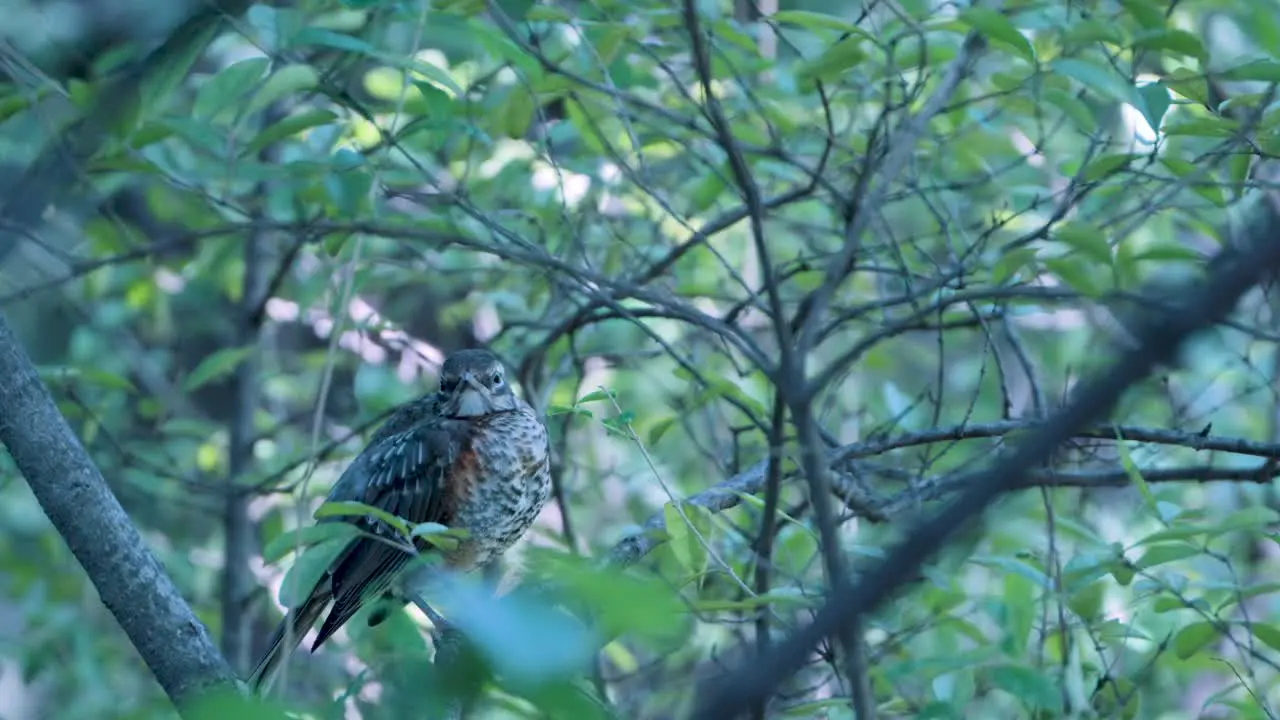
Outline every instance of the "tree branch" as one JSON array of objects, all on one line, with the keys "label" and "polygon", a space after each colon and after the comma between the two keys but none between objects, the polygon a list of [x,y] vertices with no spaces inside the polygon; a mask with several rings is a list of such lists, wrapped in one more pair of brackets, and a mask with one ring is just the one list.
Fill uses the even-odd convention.
[{"label": "tree branch", "polygon": [[[64,418],[4,318],[0,314],[0,443],[4,444],[44,510],[90,578],[104,602],[180,712],[206,691],[218,687],[234,690],[237,686],[231,669],[144,542]],[[8,252],[38,227],[50,203],[77,186],[85,161],[99,151],[115,126],[147,92],[164,93],[166,82],[181,76],[219,30],[225,18],[243,13],[251,3],[247,0],[224,0],[198,5],[158,47],[123,68],[101,88],[92,105],[58,137],[52,140],[25,170],[16,190],[0,200],[0,252]]]},{"label": "tree branch", "polygon": [[[1028,421],[1003,421],[990,423],[959,425],[866,440],[830,449],[825,458],[833,468],[853,460],[871,457],[894,450],[940,442],[997,437],[1028,430],[1033,424]],[[1234,437],[1202,436],[1195,433],[1137,426],[1116,425],[1085,428],[1073,434],[1073,438],[1116,440],[1118,434],[1127,442],[1141,442],[1179,446],[1199,451],[1215,451],[1280,460],[1280,443],[1257,442]],[[768,463],[767,457],[731,477],[685,500],[715,513],[740,505],[742,494],[753,495],[761,493],[766,488]],[[1192,481],[1260,481],[1275,474],[1264,468],[1219,468],[1200,466],[1143,470],[1144,478],[1150,483]],[[921,483],[925,498],[908,492],[883,500],[859,498],[860,503],[871,506],[881,516],[890,519],[901,512],[905,504],[914,507],[920,500],[932,500],[963,487],[973,473],[939,478]],[[613,547],[607,557],[608,563],[623,566],[634,564],[662,543],[663,513],[657,513],[646,521],[639,532],[623,539]],[[1022,487],[1030,488],[1044,485],[1060,487],[1119,487],[1128,484],[1128,478],[1122,468],[1113,471],[1080,473],[1049,472],[1033,473]],[[857,490],[838,486],[833,490],[839,494]]]},{"label": "tree branch", "polygon": [[0,314],[0,441],[8,450],[44,510],[94,584],[105,606],[120,624],[169,697],[180,709],[197,695],[216,686],[233,687],[234,675],[215,647],[205,626],[197,619],[151,552],[56,406],[30,360]]},{"label": "tree branch", "polygon": [[1132,385],[1149,375],[1157,366],[1173,362],[1185,339],[1219,321],[1232,311],[1243,294],[1280,266],[1280,242],[1276,238],[1280,223],[1268,197],[1247,224],[1248,241],[1238,250],[1227,248],[1214,259],[1204,281],[1167,296],[1165,308],[1152,312],[1134,334],[1140,342],[1114,364],[1110,371],[1082,384],[1066,407],[1032,431],[1015,449],[984,472],[976,474],[958,499],[942,511],[906,531],[904,540],[889,551],[883,561],[856,577],[844,577],[813,621],[763,656],[750,657],[729,674],[708,684],[700,694],[694,718],[730,718],[770,695],[778,684],[801,668],[819,640],[856,623],[915,576],[920,566],[1000,495],[1024,485],[1028,474],[1048,460],[1054,451],[1084,425],[1110,413],[1120,396]]}]

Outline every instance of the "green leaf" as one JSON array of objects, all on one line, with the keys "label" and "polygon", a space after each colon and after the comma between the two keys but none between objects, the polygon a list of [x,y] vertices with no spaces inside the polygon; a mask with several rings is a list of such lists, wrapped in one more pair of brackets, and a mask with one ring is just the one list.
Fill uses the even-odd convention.
[{"label": "green leaf", "polygon": [[236,367],[248,357],[253,350],[252,346],[251,347],[225,348],[217,351],[205,357],[186,377],[183,382],[183,389],[187,392],[191,392],[214,380],[229,374],[234,371]]},{"label": "green leaf", "polygon": [[1051,588],[1051,581],[1041,568],[1036,567],[1021,559],[1000,555],[983,555],[973,557],[970,561],[981,566],[1002,570],[1006,574],[1019,576],[1029,581],[1035,586],[1044,589]]},{"label": "green leaf", "polygon": [[1133,43],[1135,48],[1149,50],[1159,50],[1192,57],[1203,63],[1208,62],[1208,53],[1200,39],[1195,35],[1184,30],[1159,28],[1142,33],[1136,37]]},{"label": "green leaf", "polygon": [[1069,287],[1087,297],[1099,297],[1104,289],[1095,277],[1096,273],[1094,267],[1082,261],[1076,255],[1067,257],[1044,259],[1043,265]]},{"label": "green leaf", "polygon": [[319,542],[306,548],[286,574],[281,584],[278,598],[281,604],[288,608],[294,608],[303,602],[329,567],[346,548],[348,540],[343,538],[334,538]]},{"label": "green leaf", "polygon": [[723,173],[717,172],[709,172],[701,178],[695,181],[688,193],[690,212],[699,213],[707,209],[724,193],[726,186]]},{"label": "green leaf", "polygon": [[221,18],[212,13],[210,18],[198,24],[178,42],[161,48],[157,53],[138,89],[138,105],[143,112],[153,115],[158,114],[168,107],[168,99],[178,85],[186,79],[198,57],[203,56],[208,45],[222,27]]},{"label": "green leaf", "polygon": [[825,49],[817,58],[800,64],[797,70],[797,79],[801,81],[836,81],[866,58],[866,54],[861,48],[862,36],[850,35]]},{"label": "green leaf", "polygon": [[539,21],[544,22],[549,22],[566,23],[574,20],[575,16],[562,8],[546,5],[539,4],[531,7],[525,15],[525,20],[533,22]]},{"label": "green leaf", "polygon": [[219,157],[225,152],[227,142],[225,133],[216,129],[208,122],[198,122],[190,118],[172,117],[167,117],[157,121],[157,124],[162,124],[170,128],[175,135],[189,143],[193,148],[210,154]]},{"label": "green leaf", "polygon": [[1098,617],[1105,597],[1106,585],[1100,581],[1094,581],[1071,595],[1066,603],[1070,610],[1087,623]]},{"label": "green leaf", "polygon": [[623,642],[614,641],[607,644],[601,649],[610,662],[619,670],[624,673],[635,673],[639,668],[639,662]]},{"label": "green leaf", "polygon": [[1051,678],[1033,668],[1016,665],[999,665],[988,669],[987,674],[992,685],[1012,695],[1030,709],[1054,710],[1060,707],[1061,699],[1055,683]]},{"label": "green leaf", "polygon": [[1151,0],[1120,0],[1120,5],[1143,27],[1148,29],[1163,28],[1165,24],[1165,8],[1160,4]]},{"label": "green leaf", "polygon": [[[775,508],[775,515],[798,528],[802,531],[810,536],[813,540],[818,541],[819,537],[809,526],[785,512],[781,507]],[[759,510],[765,509],[765,499],[740,491],[734,490],[733,493],[741,499],[743,503],[751,506]]]},{"label": "green leaf", "polygon": [[1036,584],[1021,575],[1011,573],[1004,576],[1004,590],[1001,606],[1001,616],[1003,620],[1004,640],[1001,647],[1012,657],[1021,656],[1025,650],[1031,631],[1035,616],[1036,608],[1035,598]]},{"label": "green leaf", "polygon": [[464,539],[470,534],[465,528],[450,528],[442,524],[431,522],[426,522],[414,525],[409,535],[413,538],[421,538],[433,546],[441,550],[450,551],[458,547],[460,540]]},{"label": "green leaf", "polygon": [[405,520],[382,509],[362,503],[353,501],[326,501],[314,512],[314,518],[318,519],[331,518],[372,516],[382,521],[395,529],[402,535],[408,537],[411,531],[409,523]]},{"label": "green leaf", "polygon": [[1198,547],[1185,543],[1169,543],[1154,546],[1147,550],[1135,564],[1137,568],[1145,570],[1164,564],[1194,556],[1202,552]]},{"label": "green leaf", "polygon": [[1186,246],[1163,243],[1143,249],[1133,255],[1133,260],[1171,262],[1192,262],[1199,263],[1205,260],[1204,254]]},{"label": "green leaf", "polygon": [[[670,547],[678,562],[692,575],[699,575],[705,571],[709,560],[706,548],[698,537],[700,533],[705,540],[711,527],[709,520],[704,523],[699,513],[706,514],[706,509],[684,502],[678,510],[674,502],[669,502],[664,505],[663,514]],[[685,514],[681,517],[681,509]],[[697,533],[693,531],[696,527]]]},{"label": "green leaf", "polygon": [[420,80],[416,80],[430,85],[444,93],[451,99],[457,98],[465,93],[453,78],[448,71],[430,63],[418,60],[414,60],[408,63],[407,69],[421,76]]},{"label": "green leaf", "polygon": [[[416,110],[427,117],[438,117],[443,118],[449,115],[450,107],[453,100],[450,94],[436,85],[422,80],[414,80],[413,85],[421,95],[420,101],[416,100],[410,102]],[[528,98],[529,94],[522,89],[518,91],[512,90],[514,98]],[[514,124],[517,120],[511,119],[507,124]],[[529,110],[531,118],[533,108],[531,106]],[[518,137],[514,133],[511,137]]]},{"label": "green leaf", "polygon": [[209,692],[201,693],[191,701],[189,707],[184,709],[184,716],[192,720],[222,720],[226,718],[235,717],[241,720],[288,720],[291,716],[286,707],[279,702],[260,698],[255,695],[242,695],[234,690],[215,689]]},{"label": "green leaf", "polygon": [[1152,611],[1158,614],[1162,614],[1182,610],[1189,610],[1193,608],[1195,604],[1194,602],[1185,602],[1177,597],[1169,596],[1159,596],[1152,605]]},{"label": "green leaf", "polygon": [[633,429],[631,426],[635,416],[633,411],[625,410],[615,416],[601,419],[601,424],[614,435],[623,438],[632,439]]},{"label": "green leaf", "polygon": [[1001,285],[1024,269],[1032,265],[1036,261],[1037,253],[1035,248],[1028,246],[1023,246],[1003,253],[992,266],[991,285]]},{"label": "green leaf", "polygon": [[1255,531],[1263,527],[1280,523],[1280,512],[1272,508],[1260,505],[1255,505],[1243,508],[1232,513],[1218,525],[1218,529],[1214,534],[1233,530],[1248,531]]},{"label": "green leaf", "polygon": [[1081,176],[1087,182],[1096,182],[1104,179],[1124,168],[1135,159],[1143,156],[1137,153],[1119,153],[1099,156],[1081,169]]},{"label": "green leaf", "polygon": [[149,121],[143,123],[138,129],[128,136],[128,145],[131,149],[139,150],[171,137],[174,133],[174,129],[169,125]]},{"label": "green leaf", "polygon": [[1116,675],[1107,682],[1100,683],[1092,699],[1092,706],[1096,714],[1092,716],[1109,720],[1133,720],[1137,715],[1144,693],[1127,677]]},{"label": "green leaf", "polygon": [[339,148],[331,158],[332,171],[323,178],[324,187],[333,203],[330,211],[342,217],[353,218],[366,206],[373,180],[373,174],[364,163],[364,159],[359,153],[347,148]]},{"label": "green leaf", "polygon": [[305,27],[295,34],[291,39],[294,46],[316,45],[375,57],[378,53],[377,48],[362,39],[323,28],[313,27]]},{"label": "green leaf", "polygon": [[855,34],[866,37],[870,37],[864,29],[850,22],[823,13],[800,10],[782,10],[771,15],[767,18],[775,23],[794,25],[810,31],[823,30],[830,30]]},{"label": "green leaf", "polygon": [[1133,543],[1134,548],[1142,545],[1167,542],[1171,540],[1183,540],[1200,536],[1211,538],[1233,531],[1256,532],[1262,528],[1280,521],[1275,510],[1261,506],[1241,509],[1220,522],[1212,524],[1183,524],[1176,521],[1173,526],[1151,534]]},{"label": "green leaf", "polygon": [[1117,583],[1123,587],[1127,587],[1132,581],[1135,575],[1135,571],[1133,567],[1127,563],[1123,562],[1117,562],[1111,569],[1112,576],[1116,579]]},{"label": "green leaf", "polygon": [[420,537],[429,535],[446,533],[450,532],[450,528],[440,523],[428,522],[416,524],[412,529],[411,537]]},{"label": "green leaf", "polygon": [[704,390],[691,399],[688,405],[689,409],[701,407],[711,400],[722,397],[731,398],[757,417],[763,417],[768,413],[761,402],[748,394],[734,382],[724,377],[711,374],[703,374],[702,379],[697,378],[683,367],[677,367],[673,374],[677,377],[688,381],[692,383],[705,382],[707,386]]},{"label": "green leaf", "polygon": [[1162,82],[1172,91],[1201,105],[1207,105],[1209,101],[1208,83],[1203,74],[1186,68],[1179,68],[1163,77]]},{"label": "green leaf", "polygon": [[[517,139],[523,138],[527,133],[532,122],[537,108],[536,98],[530,93],[525,91],[521,86],[512,90],[499,112],[502,120],[499,124],[502,134],[507,137]],[[441,95],[446,95],[442,91],[436,90]]]},{"label": "green leaf", "polygon": [[[585,26],[585,33],[594,48],[602,66],[607,67],[613,63],[623,45],[632,35],[632,30],[627,24],[619,23],[602,23]],[[731,35],[727,32],[725,36],[718,36],[718,39],[730,39]],[[750,50],[755,51],[753,46]]]},{"label": "green leaf", "polygon": [[348,523],[319,523],[293,529],[280,534],[266,544],[262,552],[264,562],[270,564],[297,550],[306,548],[328,540],[339,540],[348,541],[360,534],[360,528]]},{"label": "green leaf", "polygon": [[1243,195],[1250,168],[1253,155],[1247,152],[1235,152],[1228,161],[1228,173],[1232,190],[1233,200],[1239,200]]},{"label": "green leaf", "polygon": [[1207,526],[1199,525],[1177,525],[1167,528],[1148,535],[1133,543],[1133,547],[1167,542],[1173,540],[1183,540],[1209,534],[1213,528]]},{"label": "green leaf", "polygon": [[36,93],[32,93],[30,97],[21,93],[14,93],[0,97],[0,122],[25,109],[36,99]]},{"label": "green leaf", "polygon": [[1078,129],[1087,133],[1096,130],[1097,122],[1089,106],[1079,99],[1073,94],[1057,88],[1045,89],[1042,97],[1045,101],[1061,110],[1075,125]]},{"label": "green leaf", "polygon": [[1135,486],[1144,502],[1152,512],[1158,514],[1158,504],[1151,490],[1141,472],[1132,459],[1128,446],[1119,430],[1116,430],[1117,442],[1116,446],[1124,470],[1129,479]]},{"label": "green leaf", "polygon": [[1067,45],[1084,46],[1100,43],[1105,43],[1115,45],[1123,45],[1125,41],[1124,28],[1114,23],[1095,18],[1075,21],[1066,26],[1063,31],[1063,43]]},{"label": "green leaf", "polygon": [[1171,103],[1168,89],[1163,83],[1155,82],[1138,86],[1138,95],[1142,102],[1139,107],[1148,124],[1154,130],[1159,130],[1164,117]]},{"label": "green leaf", "polygon": [[486,21],[471,19],[468,23],[466,30],[471,39],[487,53],[497,59],[506,61],[533,80],[539,75],[539,61],[510,40],[497,28]]},{"label": "green leaf", "polygon": [[1254,622],[1249,624],[1249,631],[1258,639],[1273,650],[1280,650],[1280,628],[1272,624]]},{"label": "green leaf", "polygon": [[1072,58],[1062,58],[1053,61],[1050,66],[1054,72],[1076,80],[1087,89],[1104,98],[1119,102],[1129,103],[1137,106],[1139,102],[1133,86],[1109,67],[1102,66],[1083,60]]},{"label": "green leaf", "polygon": [[1220,76],[1225,80],[1244,81],[1280,82],[1280,62],[1269,59],[1257,59],[1242,64],[1221,72]]},{"label": "green leaf", "polygon": [[594,416],[591,411],[574,406],[552,405],[548,405],[546,413],[548,417],[551,417],[567,414],[572,414],[584,416],[589,418]]},{"label": "green leaf", "polygon": [[688,546],[691,538],[691,533],[676,508],[674,502],[668,502],[663,507],[664,523],[668,539],[668,543],[676,559],[687,572],[696,572],[694,565],[692,558],[692,552]]},{"label": "green leaf", "polygon": [[600,388],[585,395],[577,400],[575,404],[578,405],[612,399],[614,396],[608,389]]},{"label": "green leaf", "polygon": [[[350,233],[339,232],[341,233],[331,233],[324,236],[321,241],[321,245],[326,254],[331,257],[337,257],[340,252],[350,238]],[[326,178],[326,184],[330,179]]]},{"label": "green leaf", "polygon": [[995,10],[979,7],[971,7],[961,12],[959,18],[961,22],[968,25],[989,39],[1011,47],[1027,60],[1034,62],[1035,56],[1034,50],[1029,41],[1005,15]]},{"label": "green leaf", "polygon": [[661,419],[651,427],[647,434],[647,446],[651,447],[655,446],[658,442],[676,422],[677,418],[673,416]]},{"label": "green leaf", "polygon": [[240,153],[241,157],[252,155],[277,142],[309,129],[329,124],[338,117],[330,110],[310,110],[299,114],[290,116],[270,125],[243,147]]},{"label": "green leaf", "polygon": [[318,73],[311,65],[301,64],[292,64],[283,67],[271,74],[258,90],[248,105],[247,112],[256,112],[281,99],[301,91],[314,89],[318,86],[320,78]]},{"label": "green leaf", "polygon": [[1183,159],[1169,156],[1161,157],[1161,162],[1176,178],[1189,178],[1189,189],[1219,207],[1226,207],[1226,198],[1222,186],[1215,184],[1211,184],[1214,178],[1212,174],[1205,169]]},{"label": "green leaf", "polygon": [[103,388],[127,391],[128,392],[137,393],[137,388],[129,379],[116,373],[97,368],[81,367],[78,371],[86,381]]},{"label": "green leaf", "polygon": [[1176,121],[1172,121],[1164,126],[1163,131],[1168,136],[1188,136],[1212,138],[1227,138],[1234,137],[1238,132],[1239,124],[1232,119],[1214,116],[1200,116]]},{"label": "green leaf", "polygon": [[720,612],[752,610],[763,606],[776,605],[783,605],[796,608],[815,607],[819,604],[816,599],[802,595],[798,590],[789,590],[785,588],[777,588],[767,593],[730,600],[724,599],[700,599],[694,601],[693,608],[703,612]]},{"label": "green leaf", "polygon": [[1176,656],[1184,660],[1190,658],[1218,637],[1219,631],[1211,622],[1201,621],[1190,624],[1178,631],[1174,637],[1172,644]]},{"label": "green leaf", "polygon": [[378,60],[390,66],[416,74],[423,81],[445,92],[451,97],[456,97],[464,93],[448,72],[437,66],[416,58],[381,52],[378,48],[362,39],[321,28],[306,27],[293,37],[293,43],[300,45],[318,45],[364,55]]},{"label": "green leaf", "polygon": [[47,366],[37,366],[37,375],[47,382],[56,381],[64,381],[76,378],[80,378],[100,387],[136,393],[137,389],[127,378],[105,370],[87,367]]},{"label": "green leaf", "polygon": [[1053,237],[1085,255],[1090,259],[1108,266],[1112,261],[1112,250],[1103,231],[1088,223],[1081,221],[1069,221],[1059,225],[1054,231]]},{"label": "green leaf", "polygon": [[610,638],[627,633],[629,643],[647,638],[665,641],[686,636],[688,629],[688,610],[668,581],[610,569],[596,569],[585,563],[561,556],[545,557],[546,567],[538,567],[540,576],[554,578],[555,585],[571,598],[586,606],[592,619],[593,629],[600,637]]},{"label": "green leaf", "polygon": [[200,84],[191,112],[195,118],[206,120],[226,114],[236,113],[243,105],[237,101],[247,92],[256,86],[268,69],[270,62],[269,58],[257,57],[240,61],[224,68],[211,78]]},{"label": "green leaf", "polygon": [[602,153],[607,152],[600,140],[599,121],[600,113],[594,111],[593,107],[586,104],[581,96],[566,98],[564,105],[566,116],[572,126],[577,132],[578,136],[589,150],[594,153]]}]

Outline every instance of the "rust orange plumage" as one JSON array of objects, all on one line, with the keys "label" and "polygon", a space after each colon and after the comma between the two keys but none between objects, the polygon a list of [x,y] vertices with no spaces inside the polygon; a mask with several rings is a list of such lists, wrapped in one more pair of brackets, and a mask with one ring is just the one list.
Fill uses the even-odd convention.
[{"label": "rust orange plumage", "polygon": [[[420,553],[436,553],[450,571],[467,572],[502,554],[527,531],[550,495],[547,433],[534,411],[513,393],[500,360],[486,350],[465,350],[451,354],[442,365],[439,390],[399,409],[375,434],[367,447],[354,459],[329,493],[329,501],[360,501],[416,523],[433,522],[468,531],[455,548],[442,552],[420,539],[415,544]],[[280,624],[249,682],[258,690],[269,682],[278,666],[310,627],[329,609],[311,649],[315,650],[366,604],[384,597],[406,598],[418,581],[413,572],[404,572],[414,556],[390,543],[362,536],[349,542],[304,600]],[[334,519],[354,523],[365,532],[393,539],[396,532],[379,519],[367,517]]]}]

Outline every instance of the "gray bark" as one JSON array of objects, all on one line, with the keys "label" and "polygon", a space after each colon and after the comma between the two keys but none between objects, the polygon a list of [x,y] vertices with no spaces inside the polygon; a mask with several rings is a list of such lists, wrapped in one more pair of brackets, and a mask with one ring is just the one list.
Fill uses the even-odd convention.
[{"label": "gray bark", "polygon": [[43,509],[89,577],[107,609],[112,613],[170,698],[180,709],[196,696],[221,684],[234,689],[234,676],[202,623],[197,619],[142,538],[53,401],[24,350],[0,314],[0,441],[7,449]]}]

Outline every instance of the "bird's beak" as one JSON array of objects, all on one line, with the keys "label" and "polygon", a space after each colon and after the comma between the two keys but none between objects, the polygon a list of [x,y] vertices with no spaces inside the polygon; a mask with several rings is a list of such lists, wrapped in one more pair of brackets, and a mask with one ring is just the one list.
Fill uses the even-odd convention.
[{"label": "bird's beak", "polygon": [[491,409],[490,391],[469,372],[463,374],[460,379],[461,383],[458,393],[456,414],[463,417],[476,416],[488,413]]},{"label": "bird's beak", "polygon": [[[475,377],[473,373],[469,372],[465,372],[461,378],[463,384],[478,392],[483,396],[487,398],[490,394],[489,389]],[[468,389],[463,387],[464,392]]]}]

